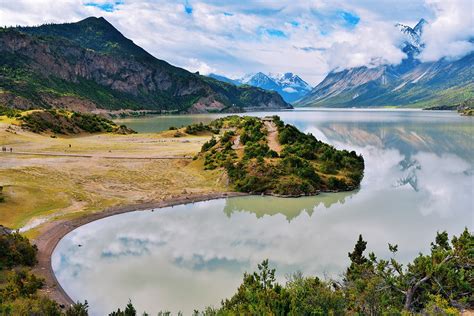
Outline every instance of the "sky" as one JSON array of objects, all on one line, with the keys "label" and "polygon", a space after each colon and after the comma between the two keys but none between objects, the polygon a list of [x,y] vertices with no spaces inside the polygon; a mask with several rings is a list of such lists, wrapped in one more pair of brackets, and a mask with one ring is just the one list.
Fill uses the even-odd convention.
[{"label": "sky", "polygon": [[90,16],[103,16],[127,37],[159,59],[165,60],[174,65],[204,74],[215,73],[234,78],[259,71],[276,73],[293,72],[314,86],[330,72],[361,66],[373,67],[382,64],[398,64],[406,56],[399,50],[404,40],[403,36],[395,27],[396,22],[414,26],[422,17],[429,22],[423,34],[424,50],[419,58],[423,61],[432,61],[444,58],[457,59],[474,50],[474,15],[474,0],[274,0],[227,0],[186,0],[182,1],[148,0],[0,0],[0,25],[8,26],[50,23],[74,22]]}]

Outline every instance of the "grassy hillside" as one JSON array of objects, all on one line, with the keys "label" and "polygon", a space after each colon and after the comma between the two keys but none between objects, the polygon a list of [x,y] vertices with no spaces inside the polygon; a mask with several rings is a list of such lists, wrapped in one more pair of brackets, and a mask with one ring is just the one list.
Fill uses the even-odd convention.
[{"label": "grassy hillside", "polygon": [[145,109],[166,112],[218,112],[232,109],[240,111],[249,107],[290,108],[279,95],[251,87],[237,87],[195,74],[169,64],[154,57],[125,37],[103,18],[88,18],[77,23],[53,24],[34,27],[0,28],[0,52],[3,56],[0,60],[0,105],[17,108],[66,108],[74,110],[89,111],[96,108],[115,110],[120,109]]},{"label": "grassy hillside", "polygon": [[73,112],[69,112],[62,110],[46,110],[44,111],[35,111],[19,117],[22,127],[35,133],[50,133],[67,135],[85,133],[105,133],[103,132],[122,134],[130,134],[136,132],[123,125],[119,126],[113,122],[98,115],[92,114]]}]

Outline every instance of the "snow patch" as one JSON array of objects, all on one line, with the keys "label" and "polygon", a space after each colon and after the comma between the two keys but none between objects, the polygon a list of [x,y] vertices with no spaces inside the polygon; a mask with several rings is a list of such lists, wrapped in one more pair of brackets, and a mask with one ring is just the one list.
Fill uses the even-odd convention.
[{"label": "snow patch", "polygon": [[392,92],[396,91],[400,89],[406,85],[407,83],[408,82],[404,82],[402,83],[398,86],[393,89]]},{"label": "snow patch", "polygon": [[425,76],[428,72],[428,71],[427,69],[424,73],[417,78],[410,83],[416,83]]},{"label": "snow patch", "polygon": [[284,92],[291,93],[296,93],[297,91],[297,90],[291,87],[286,87],[282,89]]}]

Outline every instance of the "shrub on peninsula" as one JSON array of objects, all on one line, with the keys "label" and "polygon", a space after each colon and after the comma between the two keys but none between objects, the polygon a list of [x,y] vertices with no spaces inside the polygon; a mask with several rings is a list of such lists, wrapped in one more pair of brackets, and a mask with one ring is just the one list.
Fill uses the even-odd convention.
[{"label": "shrub on peninsula", "polygon": [[[299,132],[294,126],[286,125],[276,116],[266,120],[265,124],[261,118],[249,117],[230,116],[213,121],[208,125],[218,125],[225,132],[218,138],[214,137],[203,145],[200,156],[204,159],[204,169],[209,170],[222,168],[226,170],[231,185],[239,192],[273,194],[291,196],[316,194],[320,191],[328,191],[350,190],[358,187],[363,175],[364,164],[363,158],[352,151],[338,150],[333,147],[318,140],[312,135]],[[270,147],[268,140],[269,135],[266,124],[274,124],[278,132],[277,139],[281,148],[280,153]]]}]

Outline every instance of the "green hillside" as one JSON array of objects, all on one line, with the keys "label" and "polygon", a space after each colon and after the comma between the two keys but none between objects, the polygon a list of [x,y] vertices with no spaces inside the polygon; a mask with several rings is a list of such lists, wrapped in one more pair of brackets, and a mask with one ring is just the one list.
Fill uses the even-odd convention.
[{"label": "green hillside", "polygon": [[193,128],[189,127],[185,130],[213,130],[221,135],[217,138],[213,138],[202,146],[202,150],[198,157],[203,162],[205,170],[221,169],[225,170],[231,185],[238,191],[259,194],[265,194],[281,196],[292,196],[313,195],[323,191],[349,191],[358,187],[363,176],[364,162],[362,156],[358,155],[353,151],[338,150],[331,146],[318,140],[312,135],[302,133],[292,125],[285,124],[278,116],[268,117],[261,119],[254,117],[229,116],[213,121],[207,126],[199,125]]},{"label": "green hillside", "polygon": [[154,57],[125,37],[103,18],[88,18],[76,23],[54,24],[31,27],[1,28],[0,35],[0,105],[16,108],[28,109],[33,108],[66,108],[72,110],[90,111],[99,108],[111,110],[128,109],[145,109],[166,112],[206,112],[241,111],[247,108],[267,108],[272,109],[291,108],[278,94],[251,87],[238,87],[192,73]]}]

